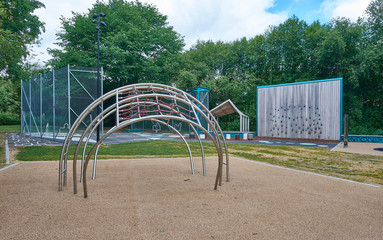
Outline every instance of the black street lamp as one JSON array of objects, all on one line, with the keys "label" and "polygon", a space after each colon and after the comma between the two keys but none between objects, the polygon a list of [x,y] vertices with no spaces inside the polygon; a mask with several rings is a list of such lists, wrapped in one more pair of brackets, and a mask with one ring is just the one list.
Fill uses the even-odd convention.
[{"label": "black street lamp", "polygon": [[[100,12],[99,14],[95,14],[94,13],[92,22],[97,24],[97,27],[96,27],[98,35],[97,38],[97,97],[98,99],[101,95],[101,87],[100,68],[100,62],[99,64],[100,58],[99,49],[100,38],[100,34],[101,30],[100,25],[102,26],[106,26],[105,22],[101,21],[100,22],[100,17],[104,17],[106,16],[104,13]],[[99,141],[100,137],[100,128],[98,125],[97,130],[97,142]],[[97,117],[99,114],[99,107],[97,107]]]}]

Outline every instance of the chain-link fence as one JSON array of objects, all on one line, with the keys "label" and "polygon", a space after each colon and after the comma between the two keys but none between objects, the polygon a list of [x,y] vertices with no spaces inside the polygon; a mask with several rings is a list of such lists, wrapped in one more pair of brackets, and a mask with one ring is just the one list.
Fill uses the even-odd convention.
[{"label": "chain-link fence", "polygon": [[[84,109],[97,98],[97,70],[92,68],[67,66],[68,67],[35,76],[28,81],[21,81],[21,132],[33,136],[55,139],[60,138],[64,138],[71,126]],[[92,120],[92,116],[96,117],[96,112],[91,114],[82,122],[81,129],[77,129],[80,133]],[[101,96],[102,94],[103,70],[100,71],[101,79]],[[102,111],[103,107],[102,105],[98,107]],[[101,130],[103,133],[103,124]]]}]

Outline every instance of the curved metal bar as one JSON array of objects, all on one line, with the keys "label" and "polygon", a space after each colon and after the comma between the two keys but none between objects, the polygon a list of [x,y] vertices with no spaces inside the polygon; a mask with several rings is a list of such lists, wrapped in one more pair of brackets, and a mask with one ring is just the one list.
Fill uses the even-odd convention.
[{"label": "curved metal bar", "polygon": [[[191,171],[193,175],[195,174],[194,165],[191,149],[190,149],[189,145],[186,140],[179,131],[172,126],[168,124],[157,119],[152,119],[152,121],[154,121],[164,125],[168,127],[177,133],[181,138],[185,144],[188,150],[189,154],[191,167]],[[94,181],[96,174],[97,156],[99,149],[101,145],[98,145],[95,155],[93,165],[93,171],[92,178]],[[83,179],[83,167],[84,161],[82,161],[82,164],[80,181],[81,183]],[[83,154],[85,152],[84,150]],[[85,158],[81,159],[84,160],[84,159]],[[94,127],[93,129],[95,129]],[[88,141],[87,142],[88,144]],[[85,147],[84,148],[85,150]]]},{"label": "curved metal bar", "polygon": [[[130,87],[126,87],[126,86],[112,91],[106,94],[100,98],[95,101],[99,102],[100,99],[104,101],[109,98],[116,92],[116,94],[122,90],[126,90],[125,88],[129,89],[133,89],[133,88],[131,85]],[[96,103],[98,104],[92,104],[86,109],[84,111],[79,117],[73,125],[78,125],[84,118],[87,114],[83,114],[86,112],[88,113],[101,103]],[[73,136],[74,132],[77,128],[77,127],[68,133],[69,138],[68,138],[65,140],[70,139],[70,142]],[[150,85],[146,84],[136,84],[138,85],[133,85],[134,87],[137,86],[139,86],[137,88],[141,85],[145,87],[146,88],[150,87],[153,88],[153,84]],[[183,97],[183,95],[176,92],[171,92],[174,94],[178,96]],[[168,91],[168,86],[164,85],[155,84],[166,88]],[[67,145],[67,141],[65,141],[63,146]],[[167,96],[162,96],[165,97],[169,97],[169,95],[165,95]],[[197,107],[198,109],[198,105],[193,107]],[[62,158],[61,156],[60,160]],[[177,90],[180,91],[182,90]],[[140,97],[142,96],[141,94]]]},{"label": "curved metal bar", "polygon": [[[188,93],[173,87],[161,84],[148,84],[142,83],[144,84],[136,84],[135,87],[136,89],[143,88],[148,88],[148,87],[152,88],[156,88],[156,87],[160,88],[164,88],[168,90],[172,90],[172,93],[177,95],[180,96],[184,95],[186,100],[193,100],[193,102],[198,103],[197,110],[199,108],[198,107],[204,109],[212,120],[215,126],[212,127],[212,129],[218,128],[217,129],[221,135],[222,141],[224,145],[224,149],[226,153],[226,163],[227,183],[229,180],[229,157],[227,145],[226,141],[223,134],[222,130],[219,125],[215,118],[205,106],[197,99],[195,97]],[[208,124],[211,120],[207,120]],[[219,139],[219,136],[216,137]],[[122,87],[121,90],[123,90]]]},{"label": "curved metal bar", "polygon": [[[85,156],[86,149],[89,142],[91,136],[93,135],[94,131],[101,122],[107,117],[111,114],[117,111],[117,108],[113,108],[114,104],[106,109],[101,113],[89,124],[87,128],[83,133],[80,139],[79,140],[80,143],[82,143],[86,135],[92,126],[97,122],[96,126],[94,126],[88,136],[89,136],[86,141],[83,149],[81,167],[81,173],[80,182],[82,182],[83,176],[83,168]],[[175,129],[174,129],[177,133],[183,140],[187,146],[191,160],[192,170],[193,175],[194,173],[194,164],[192,160],[192,155],[189,147],[186,141],[182,135]],[[98,150],[97,148],[95,159],[93,173],[93,179],[95,179],[95,171],[96,173],[95,167],[97,159],[97,154]],[[80,145],[78,143],[75,153],[74,161],[76,161],[79,148]],[[122,105],[121,108],[122,108],[135,104],[137,104],[137,102],[130,102],[130,103]],[[165,105],[161,104],[159,104],[163,107],[171,109],[171,108]],[[153,103],[155,102],[151,102],[145,101],[145,103]],[[172,126],[165,123],[165,125],[169,126],[173,128]],[[203,153],[203,147],[202,149],[202,155]],[[75,190],[75,193],[77,193],[77,190]],[[104,115],[103,116],[104,113],[108,113]],[[195,128],[192,125],[193,129]],[[182,117],[182,115],[179,116]],[[205,170],[205,165],[204,168]],[[74,172],[76,171],[75,169]]]},{"label": "curved metal bar", "polygon": [[[211,137],[216,147],[217,152],[220,153],[218,144],[212,136],[206,129],[192,121],[178,117],[174,116],[157,115],[155,116],[148,116],[137,119],[131,120],[126,121],[121,123],[119,127],[114,127],[108,131],[108,133],[103,136],[92,148],[88,154],[86,159],[85,161],[83,174],[84,177],[83,180],[84,196],[86,199],[87,195],[87,187],[86,172],[88,164],[89,161],[91,156],[96,149],[98,145],[102,144],[102,142],[114,132],[131,124],[147,120],[152,120],[157,118],[164,119],[173,119],[188,123],[200,128],[205,133],[210,137]],[[214,189],[216,190],[218,185],[219,179],[219,169],[218,169],[216,177],[215,185]],[[222,162],[222,151],[221,154],[218,154],[219,161],[217,162]],[[74,183],[77,184],[77,182]]]},{"label": "curved metal bar", "polygon": [[199,142],[202,155],[202,160],[203,172],[203,176],[206,176],[206,172],[205,157],[204,152],[203,145],[201,141],[200,137],[194,126],[191,125],[191,127],[193,131],[197,137],[197,138]]},{"label": "curved metal bar", "polygon": [[[84,146],[82,155],[81,168],[81,172],[80,182],[82,182],[83,178],[83,168],[85,156],[86,149],[90,139],[95,130],[101,123],[104,119],[115,112],[117,112],[116,111],[115,107],[114,109],[110,106],[96,117],[88,126],[86,130],[83,133],[80,139],[79,138],[79,143],[82,143],[87,133],[91,128],[91,131],[88,136],[89,136],[86,140]],[[76,168],[77,157],[80,146],[80,144],[78,144],[76,148],[74,157],[73,162],[73,175],[74,181],[77,181]],[[75,195],[77,192],[77,188],[75,188],[74,191]],[[97,123],[92,129],[91,127],[97,122]],[[107,112],[107,114],[103,115],[104,112]],[[95,155],[95,159],[96,161],[96,157]],[[106,111],[110,110],[109,111],[109,112]]]},{"label": "curved metal bar", "polygon": [[[63,159],[66,163],[70,144],[71,144],[73,136],[78,127],[80,122],[88,115],[88,113],[100,104],[98,101],[94,101],[81,113],[73,124],[68,133],[67,136],[64,141],[62,150],[60,155],[59,168],[59,191],[63,190],[62,189],[62,174],[64,173],[62,168],[63,162],[62,164]],[[103,99],[101,98],[111,93],[108,93],[98,99],[97,100],[101,99]],[[67,169],[65,167],[65,175]],[[66,182],[66,179],[63,180]],[[108,99],[109,97],[105,98]],[[66,174],[65,177],[66,178]]]},{"label": "curved metal bar", "polygon": [[[93,127],[89,135],[92,135],[95,130],[102,121],[103,120],[111,114],[117,110],[115,109],[114,109],[105,115],[103,117],[100,121],[94,120],[94,121],[98,123]],[[162,115],[159,115],[155,116],[148,116],[144,118],[148,118],[153,121],[158,120],[155,118],[164,118],[164,116]],[[112,128],[107,132],[108,136],[112,134],[117,129],[115,128],[121,129],[116,126]],[[74,187],[74,194],[77,194],[77,180],[75,181],[76,180],[73,181]],[[214,140],[212,135],[208,132],[204,132],[210,137],[215,145],[216,145],[216,141]],[[133,123],[132,121],[131,124],[147,120],[142,118],[140,119],[135,119]],[[77,160],[77,154],[75,154],[75,156],[73,160],[73,166],[77,165],[76,164]],[[77,179],[76,171],[75,166],[73,169],[74,177],[74,179]],[[81,171],[82,179],[83,181],[84,168],[82,167]],[[85,144],[84,148],[85,150],[88,143],[89,139],[89,138],[88,138]],[[79,146],[81,142],[79,141],[78,146],[77,144],[76,152],[78,152]],[[85,133],[89,130],[89,126],[84,132]],[[190,152],[190,149],[185,139],[185,143],[186,143],[189,150]],[[198,125],[202,130],[203,128],[204,127]],[[218,154],[223,155],[221,154],[217,150]],[[93,122],[89,125],[90,127],[93,123]],[[180,119],[185,119],[186,121],[185,117]],[[101,145],[98,145],[97,149],[98,151],[98,147]],[[192,127],[194,127],[193,124]],[[173,118],[174,120],[174,115]]]},{"label": "curved metal bar", "polygon": [[[221,134],[223,142],[225,146],[227,162],[228,160],[228,153],[225,140],[223,136],[222,131],[219,126],[215,119],[211,114],[206,107],[191,95],[181,90],[175,88],[160,84],[136,84],[122,87],[107,93],[88,106],[78,118],[72,126],[64,142],[63,147],[60,158],[59,167],[59,190],[61,190],[62,182],[62,163],[64,156],[66,162],[67,159],[68,150],[74,134],[80,123],[85,117],[89,112],[99,105],[104,101],[114,96],[118,97],[118,92],[124,92],[129,90],[144,89],[151,89],[154,93],[156,89],[161,91],[166,90],[170,94],[174,94],[174,96],[170,95],[160,94],[154,94],[151,96],[170,98],[184,103],[190,106],[198,112],[207,120],[208,124],[212,127],[214,135],[213,141],[215,137],[219,146],[218,152],[222,154],[221,140],[217,131],[216,127]],[[131,97],[113,105],[117,106],[118,104],[132,100]],[[222,176],[222,164],[219,165],[220,176]],[[207,116],[202,112],[200,108],[204,109],[208,115]],[[142,94],[140,97],[144,95],[147,97],[151,94]],[[192,99],[194,103],[191,103],[190,99]],[[213,122],[210,121],[210,117],[211,118]]]},{"label": "curved metal bar", "polygon": [[191,150],[190,149],[189,145],[186,140],[179,131],[169,124],[161,121],[157,119],[153,119],[151,120],[165,125],[177,133],[182,139],[186,145],[189,153],[190,158],[191,170],[193,175],[195,174],[194,167],[193,159]]},{"label": "curved metal bar", "polygon": [[[101,113],[89,124],[87,128],[83,133],[76,148],[73,161],[73,174],[74,182],[78,181],[77,180],[77,173],[76,169],[77,161],[77,157],[80,146],[89,130],[91,129],[91,130],[88,136],[92,136],[95,130],[104,119],[112,114],[117,111],[117,108],[113,108],[114,104],[106,109]],[[82,155],[80,182],[82,182],[83,178],[83,169],[86,149],[90,139],[90,137],[88,137],[85,142]],[[193,175],[194,173],[194,164],[192,160],[192,157],[190,149],[186,141],[181,134],[176,131],[183,139],[188,148],[191,161],[192,171]],[[122,108],[125,107],[129,106],[133,104],[137,104],[137,102],[131,102],[121,106]],[[74,185],[74,193],[77,194],[77,185],[78,184]],[[159,104],[163,107],[164,107],[171,109],[167,105]],[[94,166],[93,173],[95,177],[95,166]],[[95,155],[95,160],[94,165],[95,165],[97,161],[96,157]],[[146,104],[149,101],[145,101]],[[98,151],[98,149],[97,148],[96,155]],[[138,103],[142,103],[144,102],[140,102]],[[150,102],[148,103],[152,103],[154,102]]]},{"label": "curved metal bar", "polygon": [[95,156],[94,157],[93,168],[93,172],[92,179],[94,180],[96,176],[96,172],[97,158],[98,152],[101,145],[99,145],[96,150]]},{"label": "curved metal bar", "polygon": [[[188,101],[172,96],[161,94],[147,94],[143,95],[138,95],[127,98],[119,102],[112,105],[101,113],[93,120],[91,124],[89,124],[87,129],[93,125],[97,120],[101,118],[104,113],[105,112],[109,110],[114,111],[115,107],[120,104],[132,101],[132,105],[143,103],[150,102],[148,103],[152,103],[154,102],[147,101],[139,102],[135,102],[135,100],[146,97],[160,97],[169,98],[182,102],[186,104],[190,104],[190,101]],[[221,146],[218,134],[215,130],[213,126],[210,122],[206,115],[205,115],[197,106],[196,110],[200,113],[200,115],[204,117],[208,123],[213,129],[213,136],[216,138],[219,145],[219,152],[221,152]],[[75,154],[75,155],[73,167],[74,174],[73,172],[74,181],[77,179],[76,174],[76,163],[75,159],[77,159],[77,154]],[[222,167],[220,164],[219,168],[220,172],[220,176],[222,177]],[[168,107],[168,106],[161,104],[159,105],[164,106]],[[191,105],[191,107],[196,107],[196,106]],[[89,112],[93,109],[89,109],[88,113]],[[83,118],[87,115],[85,115],[81,118]],[[79,125],[80,121],[75,121],[78,122]],[[65,157],[65,162],[67,161]],[[83,133],[82,140],[84,135]],[[91,136],[92,132],[91,134],[88,136]],[[221,186],[221,182],[220,180],[220,184]],[[75,190],[76,194],[77,190]],[[103,119],[99,120],[102,121]],[[116,93],[118,92],[117,90]],[[74,127],[73,125],[72,128]],[[76,128],[78,127],[77,125]],[[84,150],[85,152],[85,147]],[[77,150],[76,153],[78,152]]]},{"label": "curved metal bar", "polygon": [[[205,106],[197,100],[191,95],[183,91],[166,85],[158,84],[134,84],[136,85],[131,85],[122,87],[115,90],[113,90],[107,93],[98,99],[92,104],[90,104],[78,118],[73,125],[78,125],[78,123],[88,114],[84,114],[85,112],[89,112],[99,105],[101,103],[97,103],[101,100],[100,99],[104,101],[108,99],[118,93],[118,92],[123,93],[124,91],[143,88],[143,89],[148,88],[160,90],[163,90],[164,88],[170,92],[170,89],[172,89],[171,93],[177,96],[182,97],[188,96],[198,103],[199,106],[203,107],[212,118],[215,121],[214,117],[212,116]],[[70,142],[76,128],[69,132],[68,135],[70,137],[65,140],[70,139]],[[65,141],[63,146],[67,145],[67,141]],[[199,107],[194,104],[194,107]],[[182,94],[178,93],[180,92],[184,93]],[[189,98],[187,101],[190,102]],[[62,159],[62,155],[61,158],[59,159]]]}]

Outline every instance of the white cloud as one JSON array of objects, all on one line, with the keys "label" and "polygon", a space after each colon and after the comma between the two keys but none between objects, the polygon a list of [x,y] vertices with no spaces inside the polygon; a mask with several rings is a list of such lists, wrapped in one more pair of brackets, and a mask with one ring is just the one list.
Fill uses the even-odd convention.
[{"label": "white cloud", "polygon": [[[186,49],[190,48],[198,40],[213,40],[232,41],[244,37],[250,38],[262,33],[271,25],[277,25],[289,17],[287,11],[276,13],[270,13],[265,10],[274,5],[275,0],[169,0],[142,0],[140,1],[155,5],[161,14],[168,16],[169,25],[175,27],[173,29],[185,37]],[[46,9],[40,9],[35,12],[45,24],[46,32],[41,35],[42,41],[40,47],[34,47],[34,52],[38,54],[36,61],[40,60],[40,62],[47,61],[50,57],[46,52],[46,48],[58,48],[54,43],[57,40],[55,34],[60,30],[61,24],[59,20],[61,15],[68,18],[72,16],[72,11],[83,13],[88,11],[97,0],[68,0],[64,1],[50,0],[39,0],[46,5]]]},{"label": "white cloud", "polygon": [[40,46],[33,45],[32,48],[33,52],[38,55],[33,62],[42,62],[46,61],[50,59],[50,57],[46,51],[47,48],[57,48],[57,46],[53,44],[56,40],[56,33],[60,30],[61,24],[60,20],[59,20],[61,16],[68,18],[72,16],[72,12],[78,12],[82,13],[87,11],[97,0],[72,0],[68,1],[46,0],[38,0],[45,5],[45,8],[38,9],[33,13],[40,17],[40,21],[45,22],[45,33],[41,34],[40,37],[42,40]]},{"label": "white cloud", "polygon": [[276,14],[269,13],[265,10],[273,6],[275,0],[239,0],[235,1],[231,0],[188,0],[184,1],[174,0],[143,0],[143,2],[149,3],[155,5],[161,13],[168,16],[169,24],[179,33],[185,37],[186,48],[188,48],[198,40],[215,40],[232,41],[244,37],[253,37],[258,34],[262,33],[271,25],[276,25],[288,18],[287,12],[283,12]]},{"label": "white cloud", "polygon": [[344,17],[348,18],[353,21],[355,21],[360,17],[362,16],[364,12],[371,0],[326,0],[322,3],[321,8],[321,10],[326,17],[331,18],[340,17]]}]

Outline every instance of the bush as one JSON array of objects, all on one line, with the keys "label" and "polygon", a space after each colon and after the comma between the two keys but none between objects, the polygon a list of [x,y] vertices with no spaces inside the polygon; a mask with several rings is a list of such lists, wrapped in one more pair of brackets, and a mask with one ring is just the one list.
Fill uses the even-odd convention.
[{"label": "bush", "polygon": [[363,126],[350,126],[349,129],[349,135],[383,135],[383,129],[376,129],[371,126],[365,125]]},{"label": "bush", "polygon": [[20,116],[18,114],[9,112],[0,112],[0,125],[16,125],[20,124]]}]

